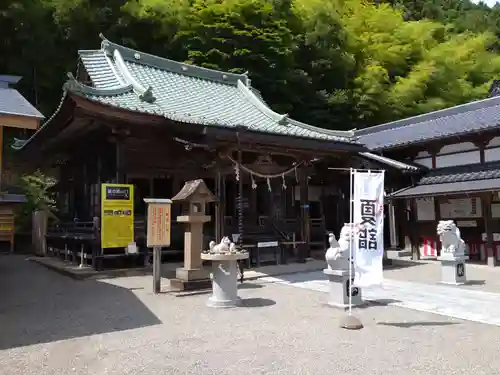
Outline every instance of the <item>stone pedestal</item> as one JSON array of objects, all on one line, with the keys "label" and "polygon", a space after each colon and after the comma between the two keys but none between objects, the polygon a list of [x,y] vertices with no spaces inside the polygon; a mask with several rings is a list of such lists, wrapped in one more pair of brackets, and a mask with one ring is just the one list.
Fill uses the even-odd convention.
[{"label": "stone pedestal", "polygon": [[187,224],[184,236],[184,267],[176,269],[176,278],[170,280],[170,289],[176,291],[190,291],[208,289],[212,286],[209,276],[209,272],[202,267],[201,253],[202,249],[203,228],[203,224],[210,221],[210,217],[205,215],[186,215],[177,217],[177,222]]},{"label": "stone pedestal", "polygon": [[441,283],[453,285],[462,285],[466,283],[466,270],[465,262],[468,257],[464,255],[445,254],[437,259],[441,261]]},{"label": "stone pedestal", "polygon": [[190,291],[208,289],[211,287],[211,281],[209,277],[209,272],[202,268],[195,269],[177,268],[176,271],[176,277],[170,280],[170,286],[171,290],[182,292],[183,291]]},{"label": "stone pedestal", "polygon": [[[349,275],[349,270],[338,270],[324,269],[323,272],[328,278],[329,282],[329,296],[328,305],[345,309],[349,307],[349,289],[350,284]],[[352,291],[351,303],[353,307],[358,306],[363,304],[360,288],[354,287]],[[352,272],[352,281],[354,281],[354,272]]]},{"label": "stone pedestal", "polygon": [[237,260],[248,259],[249,255],[248,253],[236,253],[234,254],[202,254],[201,256],[202,260],[210,260],[212,263],[212,294],[207,302],[207,306],[217,308],[226,308],[235,307],[241,305],[241,299],[238,297],[237,282],[238,271]]}]

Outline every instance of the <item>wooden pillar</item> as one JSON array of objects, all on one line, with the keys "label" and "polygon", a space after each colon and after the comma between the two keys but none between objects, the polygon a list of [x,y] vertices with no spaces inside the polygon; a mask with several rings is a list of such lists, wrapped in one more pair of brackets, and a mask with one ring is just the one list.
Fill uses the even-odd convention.
[{"label": "wooden pillar", "polygon": [[155,198],[154,183],[154,178],[152,177],[151,176],[148,180],[149,193],[149,197],[153,198],[154,196]]},{"label": "wooden pillar", "polygon": [[3,169],[4,159],[3,140],[4,126],[0,125],[0,192],[2,188],[3,178]]},{"label": "wooden pillar", "polygon": [[115,146],[116,148],[116,158],[115,173],[115,177],[116,183],[124,183],[123,168],[123,151],[122,147],[121,140],[120,138],[117,138]]},{"label": "wooden pillar", "polygon": [[395,201],[391,200],[389,201],[388,210],[389,219],[390,241],[390,247],[393,249],[398,247],[398,240],[396,226],[396,218],[394,202]]},{"label": "wooden pillar", "polygon": [[[179,176],[177,174],[172,176],[172,196],[174,196],[181,190],[182,186],[182,182]],[[181,208],[179,204],[173,204],[171,210],[172,210],[171,215],[174,218],[180,215],[181,213]]]},{"label": "wooden pillar", "polygon": [[226,201],[227,197],[226,192],[227,187],[226,184],[226,175],[222,175],[221,178],[221,194],[219,198],[220,199],[219,203],[219,207],[221,218],[221,235],[225,235],[226,229],[225,223],[226,209]]},{"label": "wooden pillar", "polygon": [[82,174],[83,192],[82,190],[83,197],[84,203],[83,201],[85,219],[87,219],[92,216],[91,211],[92,211],[92,207],[90,207],[91,200],[90,198],[90,194],[88,170],[88,166],[87,161],[88,160],[84,159],[82,167]]},{"label": "wooden pillar", "polygon": [[[239,233],[238,243],[241,247],[243,244],[243,230],[244,232],[243,221],[244,210],[243,203],[243,175],[240,169],[238,184],[238,200],[237,198],[238,214],[237,216],[238,220],[238,235]],[[242,163],[242,151],[238,149],[238,163],[241,167]]]},{"label": "wooden pillar", "polygon": [[257,191],[258,187],[254,189],[252,186],[252,182],[250,182],[250,187],[249,192],[250,190],[249,208],[248,217],[249,215],[248,222],[252,223],[251,224],[251,225],[255,225],[258,221],[257,206],[257,198],[258,200]]},{"label": "wooden pillar", "polygon": [[491,193],[487,193],[481,197],[482,201],[483,211],[485,223],[485,228],[487,240],[487,262],[488,266],[492,267],[496,267],[497,263],[497,258],[495,252],[493,248],[493,228],[491,208],[491,202],[492,200]]},{"label": "wooden pillar", "polygon": [[[436,225],[441,220],[440,207],[439,201],[438,197],[433,197],[434,202],[435,218]],[[440,242],[439,235],[437,234],[437,230],[435,230],[435,241],[437,249],[436,250],[437,255],[440,256],[441,251],[439,246]]]},{"label": "wooden pillar", "polygon": [[221,200],[222,180],[220,171],[216,169],[215,176],[215,194],[219,200],[215,205],[215,237],[216,243],[220,243],[222,237],[224,213],[221,210]]},{"label": "wooden pillar", "polygon": [[97,158],[96,162],[97,174],[96,178],[97,188],[97,194],[98,202],[95,207],[94,212],[94,216],[100,217],[101,211],[101,198],[102,200],[101,193],[101,185],[103,180],[102,175],[103,171],[102,164],[102,159],[100,155],[98,155]]},{"label": "wooden pillar", "polygon": [[125,136],[121,133],[115,135],[114,139],[115,145],[115,182],[121,184],[126,183],[126,172],[125,163],[124,142]]},{"label": "wooden pillar", "polygon": [[305,243],[305,245],[300,247],[298,253],[298,262],[304,262],[306,257],[309,255],[310,247],[310,231],[309,208],[308,185],[308,170],[304,168],[299,170],[300,203],[301,223],[301,238]]},{"label": "wooden pillar", "polygon": [[414,199],[410,199],[410,205],[407,217],[407,231],[410,242],[412,257],[413,260],[420,260],[419,241],[418,234],[417,230],[413,227],[416,223],[417,219],[416,210],[416,203]]}]

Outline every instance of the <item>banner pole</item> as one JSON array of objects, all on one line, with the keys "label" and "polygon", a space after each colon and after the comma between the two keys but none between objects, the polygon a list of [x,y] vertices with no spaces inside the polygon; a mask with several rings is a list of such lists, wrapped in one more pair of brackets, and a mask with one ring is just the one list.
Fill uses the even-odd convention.
[{"label": "banner pole", "polygon": [[352,330],[358,330],[363,328],[363,325],[359,319],[352,315],[352,290],[353,292],[352,272],[354,264],[353,261],[353,246],[355,242],[354,237],[354,177],[357,171],[356,169],[350,168],[350,200],[349,198],[350,206],[350,224],[349,253],[348,294],[348,314],[342,319],[340,323],[340,327],[345,329]]},{"label": "banner pole", "polygon": [[354,237],[353,228],[354,228],[353,221],[353,208],[354,204],[353,189],[354,186],[353,181],[355,171],[351,167],[350,172],[350,217],[349,221],[351,228],[350,232],[349,255],[349,285],[348,308],[348,315],[351,316],[352,314],[352,277],[353,257],[352,257],[354,241]]}]

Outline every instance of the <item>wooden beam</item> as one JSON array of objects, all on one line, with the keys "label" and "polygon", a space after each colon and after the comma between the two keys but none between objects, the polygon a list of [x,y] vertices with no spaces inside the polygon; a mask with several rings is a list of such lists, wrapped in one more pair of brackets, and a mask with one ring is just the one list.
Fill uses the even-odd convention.
[{"label": "wooden beam", "polygon": [[40,122],[39,118],[24,116],[8,114],[4,114],[0,113],[0,125],[10,127],[25,129],[37,130],[39,128]]}]

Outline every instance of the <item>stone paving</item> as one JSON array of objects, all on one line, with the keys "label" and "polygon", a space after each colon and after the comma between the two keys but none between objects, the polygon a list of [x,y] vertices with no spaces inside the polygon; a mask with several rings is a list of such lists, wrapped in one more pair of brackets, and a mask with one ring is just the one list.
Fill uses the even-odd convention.
[{"label": "stone paving", "polygon": [[372,306],[354,311],[366,327],[360,331],[347,331],[337,328],[344,312],[324,306],[326,295],[320,292],[258,280],[243,284],[240,290],[245,306],[237,309],[216,310],[205,307],[206,295],[180,297],[164,294],[156,296],[151,293],[151,276],[79,281],[62,276],[17,256],[0,256],[0,375],[7,375],[100,375],[215,374],[219,375],[292,374],[405,375],[412,374],[433,375],[460,374],[491,375],[500,373],[500,363],[497,352],[500,344],[500,328],[392,306]]},{"label": "stone paving", "polygon": [[[460,287],[439,285],[432,285],[413,282],[385,279],[382,285],[363,289],[363,299],[375,302],[382,302],[390,305],[452,317],[482,323],[500,326],[500,294],[464,289]],[[310,272],[276,277],[266,277],[261,279],[262,282],[272,282],[328,293],[328,282],[322,272]]]},{"label": "stone paving", "polygon": [[[394,280],[418,282],[419,283],[434,284],[440,280],[440,261],[421,261],[415,262],[408,259],[399,260],[399,266],[389,268],[383,272],[386,277]],[[500,294],[500,267],[493,268],[488,266],[471,263],[466,263],[466,272],[468,281],[468,285],[461,286],[460,289],[466,289],[492,292]]]}]

